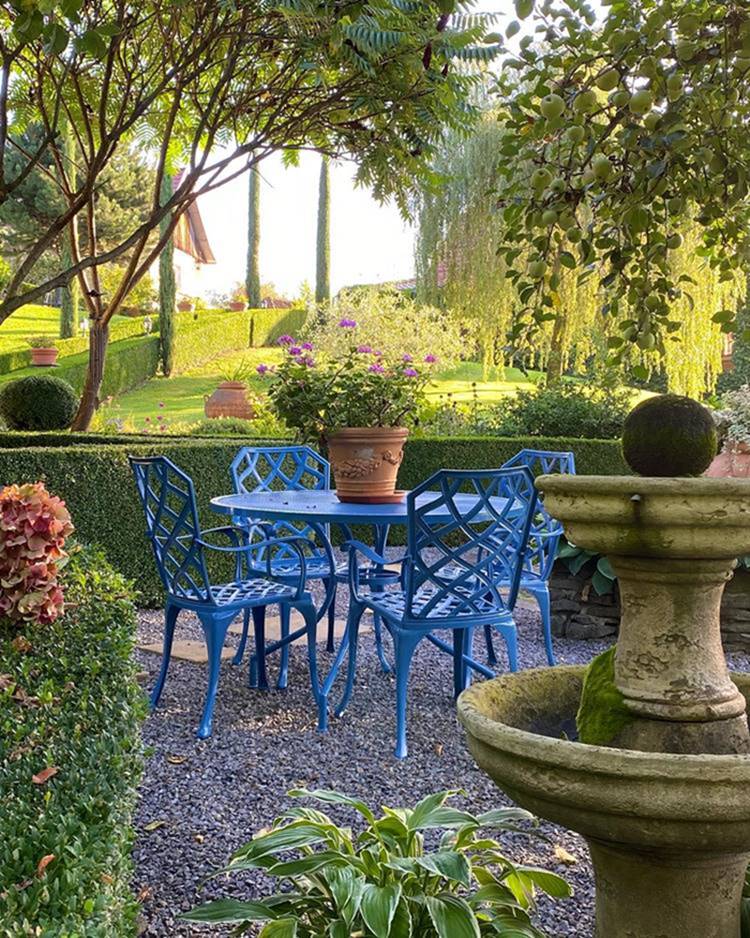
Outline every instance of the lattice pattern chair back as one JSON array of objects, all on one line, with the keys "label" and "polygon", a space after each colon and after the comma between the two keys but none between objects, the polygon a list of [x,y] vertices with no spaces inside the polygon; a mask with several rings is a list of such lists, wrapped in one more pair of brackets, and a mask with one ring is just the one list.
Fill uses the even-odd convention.
[{"label": "lattice pattern chair back", "polygon": [[[408,559],[405,572],[406,620],[497,616],[498,611],[513,610],[518,593],[524,552],[537,499],[531,472],[527,467],[483,471],[440,470],[408,495]],[[437,508],[450,510],[451,520],[439,522],[429,516]],[[475,496],[468,504],[461,495]],[[418,504],[419,495],[429,496]]]},{"label": "lattice pattern chair back", "polygon": [[[563,532],[562,525],[548,514],[544,508],[543,501],[539,499],[536,512],[532,520],[529,542],[525,564],[525,571],[545,580],[549,577],[556,557],[559,540]],[[502,468],[527,466],[535,477],[542,474],[576,474],[575,460],[573,452],[524,449],[505,463]]]},{"label": "lattice pattern chair back", "polygon": [[199,542],[200,532],[193,484],[191,479],[168,459],[162,456],[138,457],[130,456],[129,460],[135,476],[137,486],[145,511],[148,531],[160,575],[168,593],[177,598],[201,602],[212,602],[210,582],[202,547]]},{"label": "lattice pattern chair back", "polygon": [[[231,472],[235,493],[242,494],[286,490],[326,490],[330,488],[330,464],[309,446],[293,446],[263,447],[242,447],[231,464]],[[273,535],[280,537],[289,535],[315,538],[313,528],[303,523],[277,522],[273,524]],[[291,548],[280,548],[274,555],[276,560],[292,559],[296,556]]]}]

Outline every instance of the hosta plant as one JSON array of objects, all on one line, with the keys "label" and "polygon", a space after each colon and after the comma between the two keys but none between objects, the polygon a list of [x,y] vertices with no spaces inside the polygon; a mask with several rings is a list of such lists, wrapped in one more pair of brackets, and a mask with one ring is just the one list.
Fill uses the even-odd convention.
[{"label": "hosta plant", "polygon": [[509,938],[542,938],[543,933],[530,922],[537,889],[559,899],[571,895],[567,883],[557,875],[535,867],[514,864],[485,831],[518,830],[519,822],[532,820],[530,814],[518,808],[504,808],[476,816],[448,805],[452,792],[439,792],[423,799],[411,809],[383,808],[380,816],[364,803],[336,792],[296,790],[289,794],[351,809],[362,817],[363,827],[358,834],[313,807],[295,806],[236,853],[221,874],[260,869],[276,880],[278,887],[271,896],[251,901],[227,899],[208,903],[182,916],[190,922],[235,924],[235,935],[246,934],[262,922],[261,938],[466,938],[497,934]]},{"label": "hosta plant", "polygon": [[49,624],[59,616],[63,608],[63,591],[58,581],[58,574],[66,559],[65,540],[74,530],[65,503],[48,492],[42,483],[7,486],[0,490],[0,616],[15,622]]}]

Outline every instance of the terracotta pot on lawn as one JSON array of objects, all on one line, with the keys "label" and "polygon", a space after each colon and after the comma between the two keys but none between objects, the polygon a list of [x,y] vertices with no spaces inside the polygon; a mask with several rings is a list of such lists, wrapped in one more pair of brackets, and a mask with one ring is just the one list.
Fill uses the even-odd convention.
[{"label": "terracotta pot on lawn", "polygon": [[717,455],[706,472],[705,476],[715,478],[750,478],[750,445],[743,443],[735,443],[727,442],[721,453]]},{"label": "terracotta pot on lawn", "polygon": [[217,388],[206,400],[204,407],[205,414],[208,418],[231,417],[250,420],[255,417],[254,409],[247,399],[247,387],[243,382],[235,381],[224,381]]},{"label": "terracotta pot on lawn", "polygon": [[347,428],[334,432],[327,437],[329,456],[338,496],[342,501],[361,502],[386,501],[394,498],[398,470],[403,459],[403,450],[408,434],[408,428],[374,427],[370,428]]},{"label": "terracotta pot on lawn", "polygon": [[40,367],[45,366],[55,366],[58,356],[58,350],[55,346],[48,348],[31,348],[31,365]]},{"label": "terracotta pot on lawn", "polygon": [[186,312],[192,310],[193,306],[192,302],[189,300],[182,300],[177,303],[177,309],[182,312]]},{"label": "terracotta pot on lawn", "polygon": [[246,308],[246,304],[241,301],[232,301],[228,303],[228,307],[230,311],[241,311]]}]

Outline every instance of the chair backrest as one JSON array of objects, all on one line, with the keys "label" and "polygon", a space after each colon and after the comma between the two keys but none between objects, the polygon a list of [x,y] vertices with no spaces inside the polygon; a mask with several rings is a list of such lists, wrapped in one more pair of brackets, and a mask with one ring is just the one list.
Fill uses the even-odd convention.
[{"label": "chair backrest", "polygon": [[[230,465],[234,491],[238,494],[244,494],[285,490],[326,490],[330,488],[330,464],[311,447],[304,445],[289,445],[285,446],[242,447]],[[302,522],[280,521],[271,524],[274,536],[300,536],[314,539],[316,533],[311,526]],[[291,547],[280,547],[275,554],[275,559],[281,561],[297,557]],[[251,541],[260,530],[250,519],[250,534]],[[248,519],[236,518],[236,523],[248,526]],[[263,559],[263,551],[255,551],[256,559]]]},{"label": "chair backrest", "polygon": [[160,576],[168,593],[177,598],[203,602],[212,602],[211,587],[203,551],[199,542],[200,529],[192,480],[166,457],[160,456],[136,457],[130,456],[129,460],[145,512],[148,531]]},{"label": "chair backrest", "polygon": [[524,556],[537,499],[532,473],[526,466],[512,469],[484,470],[440,470],[407,495],[408,519],[408,558],[405,575],[406,617],[413,620],[486,616],[498,611],[512,610],[517,598]]},{"label": "chair backrest", "polygon": [[[562,525],[548,514],[540,497],[532,523],[528,549],[525,562],[525,571],[543,580],[548,580],[557,554],[559,540],[563,532]],[[574,453],[567,451],[546,451],[530,449],[523,449],[504,464],[504,468],[527,466],[534,475],[549,474],[576,474]]]}]

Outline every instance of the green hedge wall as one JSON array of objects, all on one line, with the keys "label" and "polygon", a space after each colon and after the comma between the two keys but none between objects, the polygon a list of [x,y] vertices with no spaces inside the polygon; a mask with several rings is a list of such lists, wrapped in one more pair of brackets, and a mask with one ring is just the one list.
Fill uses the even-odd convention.
[{"label": "green hedge wall", "polygon": [[[145,604],[159,605],[162,594],[152,555],[144,534],[144,520],[127,460],[128,453],[163,453],[194,478],[203,523],[215,526],[221,519],[208,508],[211,497],[231,491],[229,464],[243,440],[228,438],[205,440],[135,438],[131,441],[82,445],[71,435],[68,446],[59,446],[60,435],[50,434],[48,444],[12,448],[0,440],[0,474],[0,483],[44,480],[51,491],[66,499],[80,539],[103,546],[111,562],[136,585]],[[613,441],[483,438],[415,439],[407,444],[405,459],[399,477],[399,485],[409,489],[440,468],[488,468],[498,466],[524,447],[574,450],[580,473],[615,474],[626,472],[617,443]],[[398,532],[394,532],[394,543],[398,543]]]},{"label": "green hedge wall", "polygon": [[[30,366],[31,360],[31,349],[24,346],[0,352],[0,376]],[[113,321],[110,327],[110,342],[114,342],[144,335],[142,318],[126,318],[122,317]],[[58,360],[62,360],[88,351],[88,336],[76,336],[68,339],[56,339],[56,344],[58,348]],[[154,324],[153,331],[158,333],[158,315],[151,318]]]},{"label": "green hedge wall", "polygon": [[[73,556],[62,576],[69,604],[64,616],[52,625],[20,629],[0,620],[0,671],[5,681],[0,723],[0,934],[13,938],[24,936],[123,938],[135,937],[138,906],[131,892],[132,815],[141,768],[140,722],[145,713],[145,699],[138,687],[132,649],[135,631],[135,613],[130,586],[109,567],[101,552],[86,548]],[[58,770],[48,780],[35,785],[32,777],[49,767]],[[31,644],[26,651],[12,641],[20,634]],[[43,857],[49,860],[42,874],[37,867]]]},{"label": "green hedge wall", "polygon": [[305,309],[289,309],[285,310],[273,309],[257,309],[252,311],[251,332],[251,346],[258,347],[274,345],[280,336],[287,334],[294,336],[298,335],[304,326],[307,314]]}]

